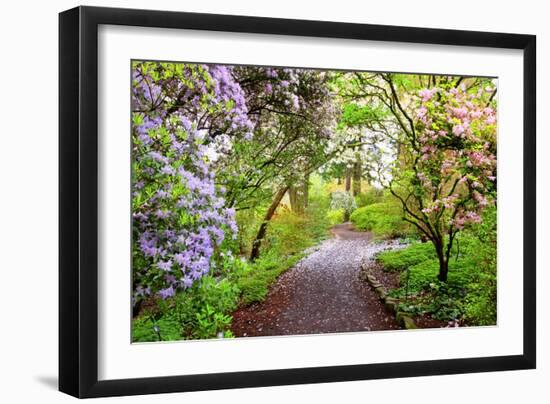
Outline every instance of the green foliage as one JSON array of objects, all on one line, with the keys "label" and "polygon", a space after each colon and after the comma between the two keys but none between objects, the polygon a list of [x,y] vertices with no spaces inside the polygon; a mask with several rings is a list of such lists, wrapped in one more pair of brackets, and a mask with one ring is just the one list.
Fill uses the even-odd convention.
[{"label": "green foliage", "polygon": [[171,341],[181,339],[180,329],[180,325],[175,317],[171,316],[163,317],[157,320],[151,316],[142,316],[136,319],[133,319],[132,324],[132,341],[135,342]]},{"label": "green foliage", "polygon": [[312,196],[309,200],[308,206],[303,214],[298,214],[285,207],[280,208],[269,223],[268,232],[263,250],[270,254],[275,253],[283,258],[296,254],[313,245],[319,241],[326,238],[328,234],[327,230],[331,227],[330,221],[327,217],[328,207],[328,199],[326,196],[322,197]]},{"label": "green foliage", "polygon": [[355,197],[357,205],[359,208],[376,203],[382,202],[384,194],[382,190],[374,187],[370,187],[369,189],[365,191],[360,193]]},{"label": "green foliage", "polygon": [[[422,262],[411,267],[401,275],[401,288],[398,294],[406,301],[400,305],[399,310],[417,313],[430,313],[435,319],[448,321],[463,319],[464,305],[464,299],[473,280],[473,268],[465,261],[450,262],[447,282],[441,282],[436,279],[439,269],[439,264],[437,260],[432,259]],[[406,296],[413,297],[414,304],[409,304]]]},{"label": "green foliage", "polygon": [[231,311],[236,308],[236,298],[239,294],[239,289],[228,279],[223,279],[218,281],[212,277],[205,277],[198,286],[196,296],[194,296],[193,303],[201,307],[210,307],[217,312],[226,312]]},{"label": "green foliage", "polygon": [[270,253],[262,256],[255,262],[250,271],[246,272],[243,276],[238,279],[237,284],[241,292],[241,302],[246,305],[264,300],[267,295],[269,286],[285,271],[293,266],[302,256],[297,255],[281,259],[281,257],[274,253]]},{"label": "green foliage", "polygon": [[437,258],[433,244],[429,242],[425,243],[414,243],[404,249],[385,251],[378,254],[377,259],[384,267],[386,270],[393,271],[403,271],[408,268],[426,261]]},{"label": "green foliage", "polygon": [[249,256],[252,243],[256,235],[262,219],[260,212],[255,209],[247,209],[245,210],[237,211],[236,216],[236,222],[239,230],[237,234],[237,240],[238,245],[236,249],[237,252],[245,256]]},{"label": "green foliage", "polygon": [[240,291],[237,285],[228,279],[217,281],[213,276],[206,276],[191,288],[183,292],[178,293],[172,301],[158,300],[153,309],[149,309],[138,318],[133,320],[133,341],[137,342],[161,340],[166,341],[187,338],[215,338],[220,333],[227,335],[232,318],[226,313],[230,313],[237,307]]},{"label": "green foliage", "polygon": [[280,255],[285,256],[294,254],[310,246],[313,240],[307,233],[308,226],[310,223],[309,218],[305,215],[299,215],[287,209],[281,209],[272,220],[269,226],[267,241],[268,247],[272,252],[277,251]]},{"label": "green foliage", "polygon": [[353,103],[348,103],[343,106],[342,115],[339,122],[339,127],[359,127],[374,121],[379,121],[388,115],[386,110],[381,107],[378,107],[370,105],[360,105]]},{"label": "green foliage", "polygon": [[493,207],[484,212],[482,223],[472,227],[471,234],[475,236],[474,240],[468,247],[474,258],[473,264],[479,269],[475,274],[475,281],[470,285],[469,292],[465,299],[466,303],[464,311],[464,317],[467,322],[474,325],[492,325],[496,324],[497,312],[497,241],[496,225],[497,219],[497,207]]},{"label": "green foliage", "polygon": [[331,225],[333,225],[340,224],[344,222],[344,213],[345,213],[344,209],[338,209],[336,210],[331,210],[327,212],[327,219]]},{"label": "green foliage", "polygon": [[[270,287],[283,272],[294,266],[303,255],[302,251],[327,236],[327,230],[330,226],[330,222],[327,218],[328,204],[328,196],[313,193],[310,198],[308,207],[303,215],[298,215],[287,209],[280,209],[269,225],[268,234],[262,254],[253,264],[235,257],[230,253],[221,254],[212,275],[204,277],[191,288],[179,293],[171,301],[156,300],[153,305],[133,321],[133,341],[137,342],[216,338],[222,335],[226,338],[232,337],[230,329],[232,319],[231,314],[240,303],[246,305],[264,300]],[[254,222],[255,218],[250,219],[242,213],[238,219],[241,223]],[[238,244],[235,249],[240,250]]]},{"label": "green foliage", "polygon": [[[468,260],[451,261],[449,265],[449,272],[447,282],[437,282],[437,276],[439,269],[439,262],[435,259],[428,259],[410,267],[409,270],[409,293],[413,294],[417,294],[425,290],[446,287],[447,289],[464,290],[467,286],[468,282],[471,278],[472,268]],[[401,272],[401,285],[406,285],[407,279],[407,271]]]},{"label": "green foliage", "polygon": [[351,215],[350,219],[359,230],[372,231],[376,237],[402,237],[412,234],[412,230],[409,224],[402,219],[402,211],[400,206],[394,202],[379,202],[355,210]]},{"label": "green foliage", "polygon": [[220,329],[225,334],[224,330],[227,330],[230,326],[232,317],[217,311],[209,305],[205,305],[196,315],[196,326],[193,330],[193,336],[198,339],[207,339],[217,335]]},{"label": "green foliage", "polygon": [[452,250],[447,282],[440,282],[437,278],[439,263],[435,255],[435,249],[431,243],[415,243],[404,249],[379,253],[377,260],[388,270],[401,271],[400,288],[390,291],[390,295],[398,298],[402,301],[398,310],[415,314],[429,313],[434,318],[447,321],[458,320],[466,324],[479,326],[496,324],[496,209],[492,208],[485,211],[482,223],[471,227],[460,234]]}]

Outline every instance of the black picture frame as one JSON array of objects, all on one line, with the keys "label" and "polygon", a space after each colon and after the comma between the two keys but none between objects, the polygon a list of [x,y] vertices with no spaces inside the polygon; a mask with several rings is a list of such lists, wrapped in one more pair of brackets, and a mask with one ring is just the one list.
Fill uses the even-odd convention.
[{"label": "black picture frame", "polygon": [[[176,12],[86,7],[78,7],[59,14],[59,286],[59,390],[77,397],[97,397],[313,383],[525,369],[533,369],[536,365],[536,165],[535,160],[536,136],[536,36],[526,35],[313,21]],[[99,381],[98,376],[98,106],[98,30],[99,24],[318,37],[413,43],[518,49],[523,51],[523,141],[524,199],[523,222],[523,351],[521,355],[322,367],[160,377]]]}]

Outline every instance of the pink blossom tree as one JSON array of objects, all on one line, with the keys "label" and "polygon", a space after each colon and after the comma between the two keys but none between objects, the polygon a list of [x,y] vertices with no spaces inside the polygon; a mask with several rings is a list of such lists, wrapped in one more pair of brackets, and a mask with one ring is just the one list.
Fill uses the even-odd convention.
[{"label": "pink blossom tree", "polygon": [[413,225],[434,245],[439,261],[439,281],[446,281],[449,268],[449,259],[457,234],[468,225],[481,222],[481,212],[496,201],[496,114],[493,97],[496,91],[495,87],[491,84],[477,90],[468,89],[464,86],[446,85],[422,89],[412,96],[408,105],[410,113],[398,105],[402,113],[410,122],[408,130],[404,132],[401,147],[388,185],[392,194],[400,200],[403,206],[405,220]]}]

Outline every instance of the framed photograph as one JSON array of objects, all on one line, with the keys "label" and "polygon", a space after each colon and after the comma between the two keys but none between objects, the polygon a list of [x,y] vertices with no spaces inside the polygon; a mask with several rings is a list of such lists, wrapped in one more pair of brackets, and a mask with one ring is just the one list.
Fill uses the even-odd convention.
[{"label": "framed photograph", "polygon": [[525,35],[143,10],[79,7],[59,14],[60,146],[59,390],[79,398],[524,369],[536,368],[535,193],[535,36]]}]

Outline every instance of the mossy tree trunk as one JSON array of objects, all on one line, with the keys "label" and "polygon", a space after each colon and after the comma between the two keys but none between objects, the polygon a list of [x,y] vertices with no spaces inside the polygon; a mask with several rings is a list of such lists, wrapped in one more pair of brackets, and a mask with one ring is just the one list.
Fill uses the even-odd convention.
[{"label": "mossy tree trunk", "polygon": [[349,193],[351,189],[352,170],[352,167],[348,167],[346,168],[345,179],[345,191]]},{"label": "mossy tree trunk", "polygon": [[303,214],[308,205],[309,191],[309,173],[297,185],[290,185],[288,191],[289,199],[292,211],[297,214]]},{"label": "mossy tree trunk", "polygon": [[[347,167],[346,169],[345,184],[345,192],[350,193],[351,188],[351,184],[353,169],[353,167]],[[346,209],[344,212],[344,222],[349,222],[350,218],[350,212]]]},{"label": "mossy tree trunk", "polygon": [[443,250],[443,248],[440,248],[436,246],[436,251],[438,256],[439,264],[439,268],[438,279],[443,282],[447,282],[448,272],[448,268],[449,262],[448,258]]},{"label": "mossy tree trunk", "polygon": [[298,208],[298,190],[296,186],[292,185],[288,187],[288,193],[290,205],[293,212],[296,212]]},{"label": "mossy tree trunk", "polygon": [[252,244],[252,247],[250,256],[250,260],[253,261],[259,257],[261,245],[262,242],[265,237],[267,231],[267,227],[282,199],[285,194],[290,187],[286,186],[279,189],[274,196],[273,200],[268,209],[260,226],[257,234],[255,239]]}]

